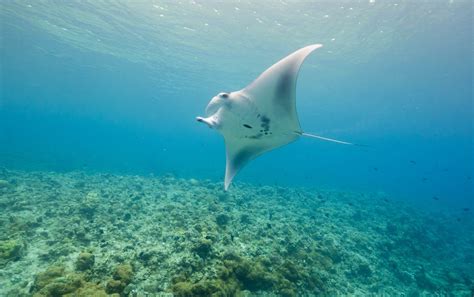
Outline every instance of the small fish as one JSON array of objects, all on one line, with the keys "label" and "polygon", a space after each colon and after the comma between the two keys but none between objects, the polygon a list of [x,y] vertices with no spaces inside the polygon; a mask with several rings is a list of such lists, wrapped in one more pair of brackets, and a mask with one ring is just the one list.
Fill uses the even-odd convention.
[{"label": "small fish", "polygon": [[378,168],[377,167],[373,167],[374,172],[375,171],[378,171]]},{"label": "small fish", "polygon": [[422,180],[424,182],[426,182],[428,179],[425,177],[423,177]]},{"label": "small fish", "polygon": [[438,202],[439,198],[440,197],[435,196],[432,197],[433,200],[437,200]]},{"label": "small fish", "polygon": [[387,198],[383,198],[383,202],[384,201],[388,203],[389,201],[389,199]]},{"label": "small fish", "polygon": [[467,212],[470,211],[470,208],[463,208],[463,211]]},{"label": "small fish", "polygon": [[412,160],[410,160],[410,163],[414,165],[418,164],[415,162],[417,161]]}]

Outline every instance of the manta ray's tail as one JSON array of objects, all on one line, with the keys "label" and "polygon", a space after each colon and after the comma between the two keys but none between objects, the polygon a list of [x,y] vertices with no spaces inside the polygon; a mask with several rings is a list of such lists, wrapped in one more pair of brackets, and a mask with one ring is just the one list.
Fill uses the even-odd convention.
[{"label": "manta ray's tail", "polygon": [[311,134],[303,132],[297,134],[300,134],[302,136],[311,137],[309,138],[314,138],[327,141],[333,142],[341,144],[350,145],[356,145],[356,144],[343,141],[333,139],[324,137]]}]

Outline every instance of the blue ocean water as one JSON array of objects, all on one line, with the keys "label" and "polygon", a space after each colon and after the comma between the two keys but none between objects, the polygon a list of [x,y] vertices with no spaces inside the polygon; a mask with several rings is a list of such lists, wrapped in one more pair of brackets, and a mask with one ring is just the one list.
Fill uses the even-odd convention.
[{"label": "blue ocean water", "polygon": [[[474,292],[474,184],[474,138],[472,1],[445,0],[433,1],[368,0],[352,1],[160,1],[23,1],[0,1],[0,296],[239,296],[472,296]],[[296,93],[299,118],[303,131],[362,145],[353,147],[305,137],[254,159],[236,177],[228,192],[224,192],[225,148],[222,136],[195,120],[204,114],[209,100],[218,93],[241,90],[272,64],[303,46],[319,43],[325,45],[311,54],[301,67]]]},{"label": "blue ocean water", "polygon": [[410,2],[409,1],[328,1],[279,1],[262,3],[255,1],[218,2],[196,1],[171,2],[149,1],[139,2],[69,2],[2,1],[1,6],[1,36],[0,165],[8,168],[65,171],[80,170],[117,173],[156,174],[172,173],[178,176],[219,181],[223,179],[225,164],[224,142],[220,135],[196,122],[195,116],[202,115],[209,99],[220,91],[233,91],[244,87],[260,73],[279,59],[299,48],[312,43],[321,43],[325,46],[311,55],[301,69],[297,89],[297,106],[303,129],[316,134],[363,144],[368,147],[350,147],[308,139],[303,139],[262,156],[247,166],[236,178],[234,182],[380,192],[430,208],[472,208],[473,186],[472,12],[471,1]]}]

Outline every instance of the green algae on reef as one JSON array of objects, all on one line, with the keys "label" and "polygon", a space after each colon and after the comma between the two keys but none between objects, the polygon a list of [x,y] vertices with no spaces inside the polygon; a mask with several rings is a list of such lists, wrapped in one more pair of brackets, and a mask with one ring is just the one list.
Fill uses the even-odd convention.
[{"label": "green algae on reef", "polygon": [[18,260],[21,256],[22,252],[24,248],[24,244],[21,241],[17,240],[3,240],[5,241],[0,241],[0,268],[5,265],[10,261]]},{"label": "green algae on reef", "polygon": [[82,271],[90,269],[94,264],[95,260],[95,256],[92,254],[88,252],[81,252],[78,256],[77,260],[75,265],[77,270]]},{"label": "green algae on reef", "polygon": [[45,271],[41,272],[36,275],[34,283],[30,290],[34,297],[52,296],[85,297],[93,296],[95,297],[110,296],[99,286],[86,280],[87,278],[85,275],[72,272],[66,272],[65,268],[61,266],[51,266]]},{"label": "green algae on reef", "polygon": [[382,194],[357,193],[235,184],[230,192],[223,192],[221,184],[208,181],[178,179],[172,176],[157,177],[125,176],[106,174],[31,172],[6,170],[0,171],[0,177],[7,185],[0,188],[0,296],[277,296],[394,295],[426,296],[431,295],[471,296],[474,289],[474,249],[473,218],[466,213],[458,222],[450,213],[430,214],[415,210]]}]

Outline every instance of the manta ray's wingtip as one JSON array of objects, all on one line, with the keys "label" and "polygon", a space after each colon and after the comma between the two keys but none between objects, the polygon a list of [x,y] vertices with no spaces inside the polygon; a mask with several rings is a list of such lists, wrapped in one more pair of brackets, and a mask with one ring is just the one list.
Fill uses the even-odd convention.
[{"label": "manta ray's wingtip", "polygon": [[231,183],[231,181],[227,181],[227,179],[224,183],[224,191],[228,191],[228,189]]},{"label": "manta ray's wingtip", "polygon": [[309,49],[313,50],[323,47],[323,44],[313,44],[306,46],[306,48],[311,48]]},{"label": "manta ray's wingtip", "polygon": [[235,171],[229,167],[229,164],[227,164],[226,168],[226,172],[224,180],[224,190],[227,191],[232,183],[233,179],[237,172],[238,171]]},{"label": "manta ray's wingtip", "polygon": [[308,55],[314,51],[324,46],[321,44],[317,43],[319,44],[311,44],[301,48],[293,54],[298,53],[301,55],[303,55],[303,59]]}]

